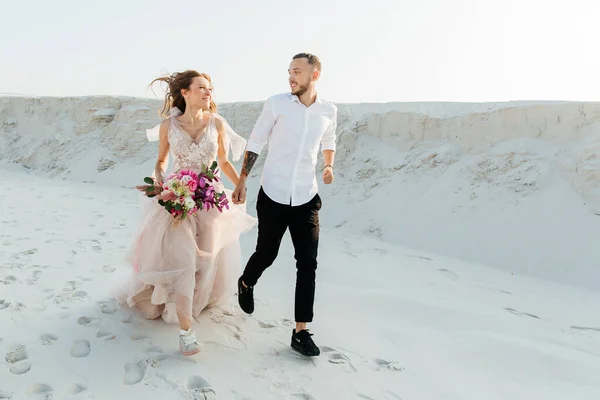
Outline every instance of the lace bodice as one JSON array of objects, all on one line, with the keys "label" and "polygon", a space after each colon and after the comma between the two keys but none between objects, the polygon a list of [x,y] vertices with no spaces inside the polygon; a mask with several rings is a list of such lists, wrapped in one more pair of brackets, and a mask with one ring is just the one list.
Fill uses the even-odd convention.
[{"label": "lace bodice", "polygon": [[194,140],[185,132],[181,128],[176,118],[171,118],[170,126],[168,136],[170,147],[170,152],[173,158],[172,172],[176,172],[182,169],[191,169],[195,171],[199,171],[205,166],[209,166],[215,161],[217,161],[218,149],[218,132],[215,125],[215,118],[211,116],[203,132]]},{"label": "lace bodice", "polygon": [[[182,130],[176,117],[183,113],[176,107],[170,109],[170,120],[168,136],[170,147],[170,153],[173,161],[171,172],[176,172],[182,169],[191,169],[195,171],[201,170],[205,165],[209,166],[215,161],[217,161],[218,151],[219,133],[216,127],[216,121],[218,118],[224,129],[223,143],[225,152],[225,157],[229,158],[231,156],[233,161],[238,161],[244,153],[246,144],[246,140],[235,132],[223,117],[215,113],[211,114],[203,133],[195,141],[184,131]],[[158,141],[160,136],[160,123],[152,128],[146,130],[146,136],[150,142]]]}]

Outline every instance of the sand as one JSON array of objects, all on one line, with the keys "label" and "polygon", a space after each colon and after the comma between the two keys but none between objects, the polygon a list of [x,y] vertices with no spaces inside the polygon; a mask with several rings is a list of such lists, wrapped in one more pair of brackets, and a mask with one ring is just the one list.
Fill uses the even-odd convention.
[{"label": "sand", "polygon": [[[205,311],[194,324],[204,351],[189,358],[178,354],[178,328],[160,321],[148,321],[120,306],[109,296],[112,286],[127,267],[122,259],[138,221],[138,194],[130,188],[151,170],[157,145],[145,141],[144,130],[158,121],[156,101],[126,98],[87,97],[58,99],[0,98],[0,207],[0,399],[110,399],[114,398],[177,399],[458,399],[596,399],[600,389],[597,377],[600,370],[600,256],[596,246],[600,222],[598,105],[594,103],[417,104],[341,105],[335,184],[322,188],[323,207],[315,323],[310,326],[323,353],[313,360],[296,355],[289,346],[293,314],[294,259],[288,235],[278,258],[256,287],[256,312],[249,317],[240,310],[233,294],[229,306]],[[226,104],[221,112],[239,133],[247,137],[261,103]],[[255,216],[254,199],[258,186],[259,162],[249,183],[249,212]],[[257,235],[255,230],[241,237],[244,260],[252,253]]]}]

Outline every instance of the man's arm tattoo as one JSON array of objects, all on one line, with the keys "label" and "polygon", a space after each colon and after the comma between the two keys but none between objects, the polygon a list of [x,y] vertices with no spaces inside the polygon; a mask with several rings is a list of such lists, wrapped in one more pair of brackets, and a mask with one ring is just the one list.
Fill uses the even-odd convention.
[{"label": "man's arm tattoo", "polygon": [[250,151],[246,151],[243,164],[242,167],[242,175],[247,176],[249,176],[249,174],[255,163],[258,157],[258,154]]}]

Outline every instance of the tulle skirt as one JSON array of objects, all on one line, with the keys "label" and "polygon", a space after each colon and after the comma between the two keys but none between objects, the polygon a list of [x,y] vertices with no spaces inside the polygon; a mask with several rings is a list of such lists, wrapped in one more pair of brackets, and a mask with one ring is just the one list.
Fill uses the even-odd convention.
[{"label": "tulle skirt", "polygon": [[[161,317],[168,323],[178,323],[178,313],[189,318],[196,317],[206,308],[216,306],[228,301],[235,292],[238,278],[241,272],[241,252],[239,240],[240,235],[252,229],[258,223],[255,218],[247,214],[245,204],[237,205],[230,202],[229,208],[220,212],[216,209],[198,211],[195,216],[189,216],[176,227],[172,227],[173,217],[153,199],[144,197],[142,201],[142,220],[137,234],[126,255],[126,259],[132,268],[130,274],[120,286],[113,292],[118,301],[133,308],[139,308],[148,320]],[[225,190],[230,200],[232,191]]]}]

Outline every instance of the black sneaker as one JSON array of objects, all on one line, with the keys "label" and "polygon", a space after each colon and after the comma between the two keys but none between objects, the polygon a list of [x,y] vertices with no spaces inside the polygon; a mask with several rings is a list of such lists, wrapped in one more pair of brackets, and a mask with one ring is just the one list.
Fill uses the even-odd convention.
[{"label": "black sneaker", "polygon": [[253,314],[254,308],[253,287],[245,287],[242,283],[242,276],[238,280],[238,301],[240,306],[242,310],[248,314]]},{"label": "black sneaker", "polygon": [[311,357],[320,355],[320,350],[311,338],[312,334],[307,331],[309,330],[302,330],[296,334],[295,328],[292,333],[291,343],[291,347],[303,355]]}]

